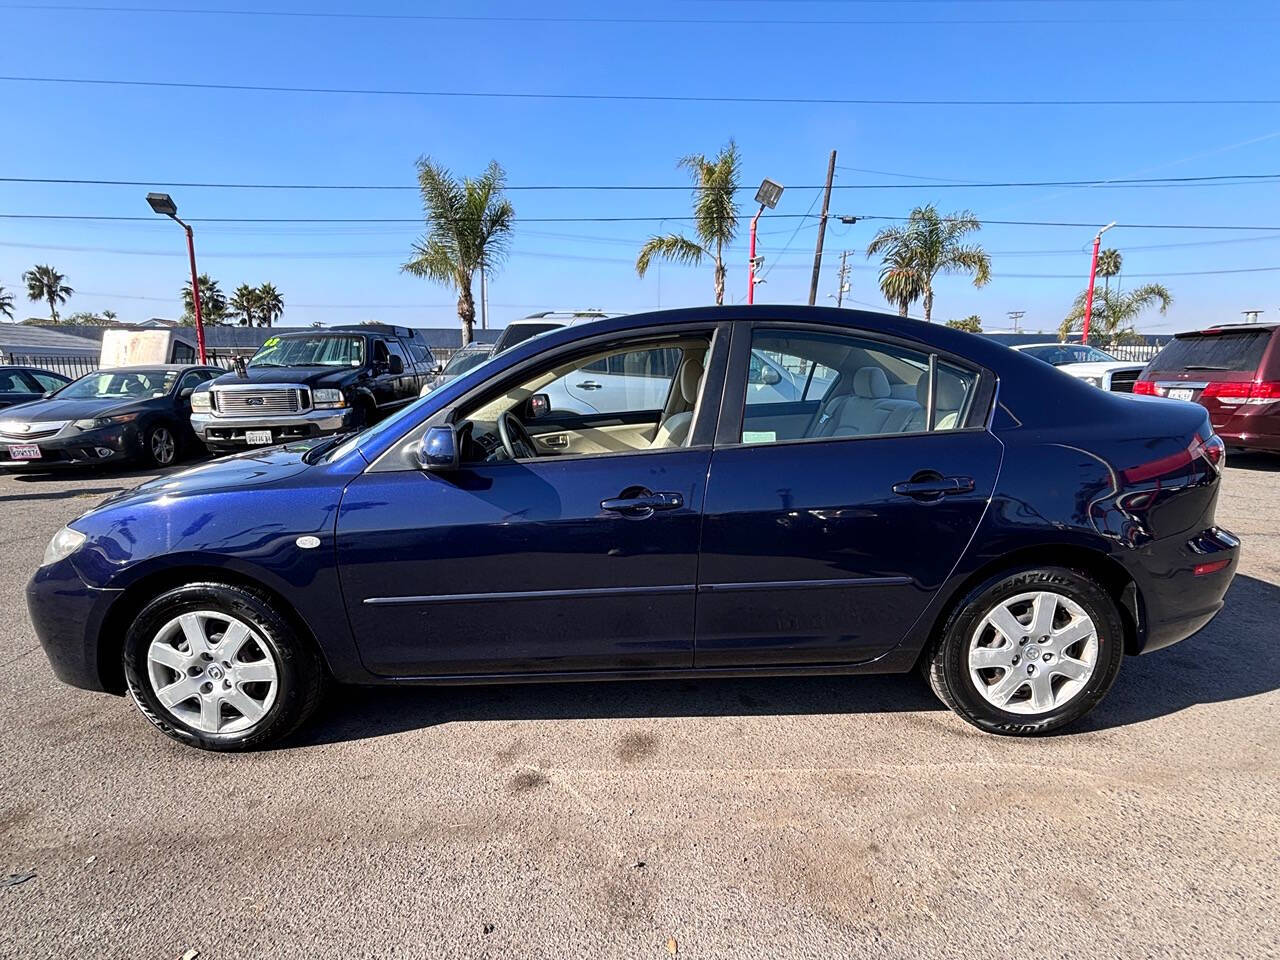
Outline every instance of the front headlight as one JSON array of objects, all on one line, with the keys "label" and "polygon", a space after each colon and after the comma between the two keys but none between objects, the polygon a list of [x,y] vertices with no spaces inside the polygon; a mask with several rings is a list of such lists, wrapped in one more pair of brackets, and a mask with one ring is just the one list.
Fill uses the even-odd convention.
[{"label": "front headlight", "polygon": [[1101,378],[1097,377],[1086,376],[1080,378],[1085,382],[1095,387],[1101,387],[1102,383]]},{"label": "front headlight", "polygon": [[75,421],[72,425],[77,429],[84,431],[98,429],[135,420],[140,414],[136,412],[84,419]]},{"label": "front headlight", "polygon": [[41,566],[48,566],[65,558],[77,550],[86,541],[86,535],[69,527],[63,527],[53,537],[46,548]]},{"label": "front headlight", "polygon": [[212,408],[211,395],[211,391],[205,390],[203,391],[193,392],[190,398],[191,408],[193,412],[211,412]]},{"label": "front headlight", "polygon": [[313,390],[313,405],[317,408],[338,408],[348,406],[341,390],[333,388],[321,388]]}]

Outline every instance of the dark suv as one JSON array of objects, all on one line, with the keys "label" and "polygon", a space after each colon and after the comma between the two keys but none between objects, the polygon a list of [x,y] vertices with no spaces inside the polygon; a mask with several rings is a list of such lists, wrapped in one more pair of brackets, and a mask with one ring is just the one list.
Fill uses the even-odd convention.
[{"label": "dark suv", "polygon": [[1149,363],[1134,386],[1134,393],[1163,396],[1200,403],[1208,410],[1214,430],[1229,446],[1280,453],[1280,323],[1215,326],[1206,330],[1179,334]]},{"label": "dark suv", "polygon": [[416,399],[420,388],[436,370],[436,362],[418,330],[396,326],[371,324],[286,333],[269,338],[249,361],[243,373],[229,372],[192,394],[191,424],[197,436],[214,452],[227,451],[332,434],[364,428]]}]

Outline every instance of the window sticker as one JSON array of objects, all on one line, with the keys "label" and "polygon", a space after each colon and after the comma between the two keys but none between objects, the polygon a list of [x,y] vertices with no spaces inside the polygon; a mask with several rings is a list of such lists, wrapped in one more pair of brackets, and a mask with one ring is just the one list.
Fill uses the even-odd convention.
[{"label": "window sticker", "polygon": [[744,430],[742,436],[742,441],[744,444],[765,443],[772,443],[776,442],[777,436],[776,431],[760,431]]}]

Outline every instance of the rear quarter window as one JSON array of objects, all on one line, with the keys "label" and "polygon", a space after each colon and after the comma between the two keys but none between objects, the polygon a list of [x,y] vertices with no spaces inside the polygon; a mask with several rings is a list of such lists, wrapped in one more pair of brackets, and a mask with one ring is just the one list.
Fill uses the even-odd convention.
[{"label": "rear quarter window", "polygon": [[1150,369],[1157,371],[1176,371],[1194,369],[1246,372],[1257,371],[1272,334],[1271,330],[1241,330],[1216,333],[1183,335],[1176,338],[1161,351],[1150,363]]}]

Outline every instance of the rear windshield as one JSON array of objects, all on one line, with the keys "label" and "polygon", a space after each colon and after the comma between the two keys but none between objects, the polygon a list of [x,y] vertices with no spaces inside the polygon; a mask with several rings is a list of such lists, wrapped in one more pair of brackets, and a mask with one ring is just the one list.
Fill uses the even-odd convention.
[{"label": "rear windshield", "polygon": [[1149,366],[1150,370],[1167,371],[1190,370],[1253,372],[1257,370],[1263,353],[1271,335],[1271,330],[1240,330],[1215,333],[1179,335],[1152,360]]},{"label": "rear windshield", "polygon": [[523,323],[513,324],[507,327],[495,343],[494,354],[501,352],[535,336],[553,330],[559,329],[565,324],[552,322],[553,323]]}]

